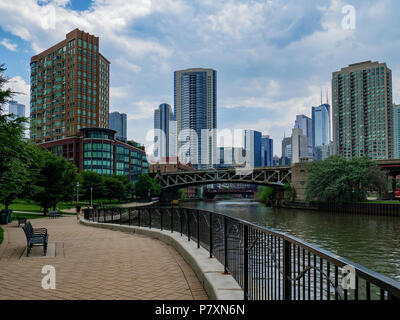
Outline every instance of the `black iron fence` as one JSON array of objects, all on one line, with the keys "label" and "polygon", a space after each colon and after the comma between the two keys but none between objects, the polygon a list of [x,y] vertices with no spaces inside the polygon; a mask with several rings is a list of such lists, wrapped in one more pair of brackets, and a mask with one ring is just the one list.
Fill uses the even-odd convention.
[{"label": "black iron fence", "polygon": [[84,209],[85,220],[103,223],[110,223],[160,229],[179,233],[189,241],[194,241],[199,248],[203,246],[209,253],[210,257],[214,257],[223,264],[225,273],[232,275],[244,291],[244,298],[255,300],[400,300],[400,283],[391,279],[301,240],[242,220],[225,215],[207,211],[181,207],[152,207],[108,208]]}]

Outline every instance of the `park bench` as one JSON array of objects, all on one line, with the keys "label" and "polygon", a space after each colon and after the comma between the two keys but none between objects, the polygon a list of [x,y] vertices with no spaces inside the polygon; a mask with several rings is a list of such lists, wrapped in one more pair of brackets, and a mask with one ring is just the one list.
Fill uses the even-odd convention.
[{"label": "park bench", "polygon": [[26,224],[26,218],[24,217],[17,217],[18,225],[19,228],[20,226],[21,225],[19,224],[24,223],[25,226]]},{"label": "park bench", "polygon": [[50,211],[49,214],[49,218],[56,218],[60,216],[61,215],[57,212],[59,211],[54,210],[56,211]]},{"label": "park bench", "polygon": [[29,221],[24,225],[23,229],[26,236],[27,242],[27,256],[29,256],[30,251],[33,246],[43,246],[43,255],[45,256],[46,254],[48,242],[48,236],[47,229],[45,228],[33,228],[30,221]]}]

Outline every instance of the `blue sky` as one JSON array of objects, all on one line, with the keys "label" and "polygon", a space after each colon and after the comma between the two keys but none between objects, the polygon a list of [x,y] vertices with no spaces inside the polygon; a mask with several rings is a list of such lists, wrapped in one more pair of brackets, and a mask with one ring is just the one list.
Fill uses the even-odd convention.
[{"label": "blue sky", "polygon": [[[196,1],[172,0],[99,0],[95,1],[61,0],[0,0],[0,62],[6,63],[8,76],[12,78],[12,87],[25,94],[18,97],[19,101],[29,105],[29,62],[31,56],[65,38],[65,34],[77,27],[82,30],[100,37],[100,50],[111,62],[111,79],[110,110],[128,113],[128,137],[143,143],[147,132],[153,125],[153,110],[161,103],[173,104],[173,71],[191,67],[204,67],[217,69],[218,85],[218,128],[256,129],[274,137],[274,152],[280,156],[280,144],[284,134],[289,135],[293,126],[296,114],[311,115],[311,107],[319,104],[321,86],[324,93],[328,90],[331,101],[331,73],[352,63],[368,60],[386,62],[393,72],[394,102],[400,102],[400,64],[399,60],[400,34],[399,22],[400,2],[396,0],[371,1],[311,0],[228,0],[224,1],[200,0]],[[342,8],[346,5],[353,5],[356,11],[356,26],[354,30],[345,30],[342,26]]]}]

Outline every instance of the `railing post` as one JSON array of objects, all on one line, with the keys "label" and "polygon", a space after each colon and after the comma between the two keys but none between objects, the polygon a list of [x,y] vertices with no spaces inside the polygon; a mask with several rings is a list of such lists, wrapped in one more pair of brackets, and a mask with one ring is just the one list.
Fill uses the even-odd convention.
[{"label": "railing post", "polygon": [[200,248],[200,217],[199,210],[197,210],[197,248]]},{"label": "railing post", "polygon": [[136,209],[138,210],[138,227],[141,227],[141,209],[140,208]]},{"label": "railing post", "polygon": [[122,225],[122,215],[123,209],[121,208],[119,209],[120,217],[120,225]]},{"label": "railing post", "polygon": [[113,225],[114,221],[114,211],[111,207],[111,222]]},{"label": "railing post", "polygon": [[149,227],[151,230],[152,222],[152,210],[150,207],[148,211],[149,215]]},{"label": "railing post", "polygon": [[178,209],[180,210],[180,233],[182,237],[183,235],[183,210],[182,208]]},{"label": "railing post", "polygon": [[131,208],[128,208],[128,225],[131,226]]},{"label": "railing post", "polygon": [[188,241],[190,241],[190,235],[191,237],[190,228],[190,210],[188,210],[186,209],[187,225]]},{"label": "railing post", "polygon": [[289,278],[290,280],[291,274],[291,246],[290,242],[284,239],[283,256],[284,261],[283,262],[284,271],[283,280],[283,296],[284,300],[291,300],[291,284]]},{"label": "railing post", "polygon": [[106,223],[106,215],[104,207],[102,210],[103,212],[103,223]]},{"label": "railing post", "polygon": [[228,236],[227,227],[227,218],[228,217],[224,216],[224,274],[228,274],[228,269],[227,271],[228,265],[228,245],[227,240]]},{"label": "railing post", "polygon": [[170,209],[171,219],[171,233],[173,233],[174,226],[173,225],[173,214],[174,210],[172,206]]},{"label": "railing post", "polygon": [[248,226],[246,225],[244,225],[243,236],[243,257],[244,271],[243,269],[244,275],[244,289],[243,287],[244,293],[244,300],[248,300]]},{"label": "railing post", "polygon": [[210,258],[214,257],[213,256],[213,235],[213,227],[212,214],[210,211],[209,218],[209,224],[210,222],[209,229],[209,250]]},{"label": "railing post", "polygon": [[163,210],[164,209],[160,208],[160,226],[161,232],[163,229]]}]

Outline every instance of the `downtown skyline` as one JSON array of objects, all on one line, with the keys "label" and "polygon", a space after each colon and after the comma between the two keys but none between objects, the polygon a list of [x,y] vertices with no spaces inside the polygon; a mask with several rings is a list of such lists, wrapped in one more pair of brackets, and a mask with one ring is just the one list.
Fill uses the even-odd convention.
[{"label": "downtown skyline", "polygon": [[[394,48],[397,40],[395,33],[385,20],[395,23],[391,17],[399,4],[388,0],[384,5],[353,2],[357,15],[356,30],[343,30],[341,26],[343,1],[321,1],[319,5],[306,1],[300,4],[289,1],[284,11],[281,0],[269,4],[265,1],[209,3],[192,5],[186,2],[174,1],[175,6],[168,7],[166,2],[148,7],[135,3],[114,2],[115,6],[109,6],[106,2],[97,4],[66,2],[64,6],[43,3],[39,5],[24,1],[34,17],[51,5],[55,8],[57,15],[54,28],[46,28],[37,21],[24,15],[22,1],[15,1],[6,8],[0,0],[0,11],[13,16],[9,21],[5,15],[0,24],[0,51],[17,91],[27,93],[16,97],[18,101],[26,105],[29,112],[29,57],[63,38],[67,32],[77,27],[102,38],[102,50],[111,62],[110,95],[110,112],[117,111],[126,113],[128,118],[128,137],[144,144],[146,131],[153,127],[153,110],[161,103],[173,104],[173,71],[194,67],[213,68],[218,72],[217,100],[218,128],[254,129],[269,135],[274,139],[275,146],[279,146],[284,134],[290,135],[296,113],[311,117],[311,106],[319,106],[321,86],[332,100],[330,83],[332,72],[346,65],[366,60],[385,61],[393,71],[393,102],[399,102],[400,65],[395,59]],[[107,9],[110,15],[108,29],[91,20],[90,24],[84,20],[105,15]],[[188,22],[195,13],[206,22],[200,30],[196,22]],[[274,22],[277,26],[268,25],[267,18],[275,14]],[[191,32],[176,31],[186,23]],[[385,39],[377,38],[381,29],[385,29]],[[116,12],[120,16],[124,25],[117,25]],[[196,38],[199,42],[192,49],[189,44]],[[21,26],[15,17],[26,18]],[[242,28],[235,27],[235,14]],[[281,33],[276,31],[283,26],[288,26]],[[291,24],[287,23],[295,16],[299,17]],[[251,17],[255,19],[253,24],[246,23]],[[275,153],[280,157],[280,148],[275,148]],[[152,24],[159,17],[160,24]],[[133,14],[133,8],[142,9]]]}]

